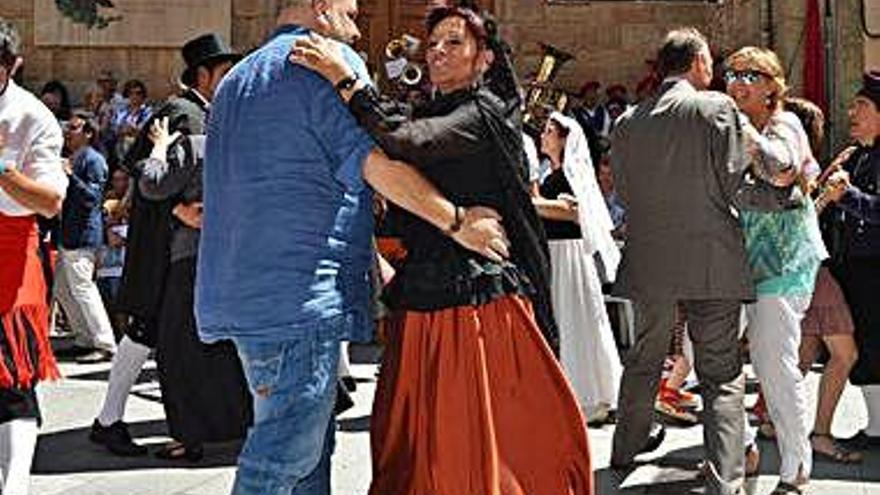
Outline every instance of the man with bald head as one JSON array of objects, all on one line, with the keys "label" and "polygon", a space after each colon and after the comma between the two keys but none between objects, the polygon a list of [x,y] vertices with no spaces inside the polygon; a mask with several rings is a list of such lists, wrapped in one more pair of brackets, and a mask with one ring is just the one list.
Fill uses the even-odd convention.
[{"label": "man with bald head", "polygon": [[[507,254],[497,216],[466,207],[464,217],[409,165],[389,160],[355,121],[336,92],[369,77],[364,63],[347,44],[358,38],[356,0],[287,0],[280,3],[274,36],[235,67],[221,83],[212,108],[206,149],[204,215],[197,284],[197,313],[201,338],[209,342],[230,338],[236,344],[254,399],[254,422],[240,456],[233,494],[327,494],[330,490],[330,464],[335,426],[333,419],[340,342],[371,340],[369,268],[372,261],[372,186],[384,196],[449,233],[460,244],[496,260]],[[293,42],[315,32],[334,38],[356,77],[331,84],[317,74],[287,61]]]}]

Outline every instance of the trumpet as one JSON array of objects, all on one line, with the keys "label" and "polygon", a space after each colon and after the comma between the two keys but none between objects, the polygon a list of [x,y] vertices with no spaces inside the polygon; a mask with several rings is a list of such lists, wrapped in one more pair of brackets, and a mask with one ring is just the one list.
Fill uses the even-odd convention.
[{"label": "trumpet", "polygon": [[386,69],[389,79],[404,88],[413,88],[418,86],[423,82],[424,71],[421,65],[417,62],[419,49],[421,45],[421,40],[409,34],[404,34],[387,42],[385,47]]},{"label": "trumpet", "polygon": [[832,202],[831,197],[837,188],[846,187],[847,181],[835,176],[838,171],[843,170],[844,163],[848,161],[853,152],[857,149],[855,146],[849,146],[840,153],[820,176],[816,181],[815,187],[819,192],[814,202],[815,209],[818,215]]},{"label": "trumpet", "polygon": [[523,118],[523,122],[529,130],[540,132],[544,119],[552,110],[563,111],[567,102],[567,95],[562,91],[551,87],[562,65],[575,57],[551,45],[541,43],[543,55],[535,78],[529,86],[525,101],[525,110]]},{"label": "trumpet", "polygon": [[391,60],[412,57],[418,50],[422,42],[417,38],[408,34],[404,34],[391,40],[386,44],[385,51],[385,57]]},{"label": "trumpet", "polygon": [[423,74],[422,68],[417,64],[410,62],[405,67],[401,73],[399,79],[401,83],[407,86],[418,86],[422,82]]}]

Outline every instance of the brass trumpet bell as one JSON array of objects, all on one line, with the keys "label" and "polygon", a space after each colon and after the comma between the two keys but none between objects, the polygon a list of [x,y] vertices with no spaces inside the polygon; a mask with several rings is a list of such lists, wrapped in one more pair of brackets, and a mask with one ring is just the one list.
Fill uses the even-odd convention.
[{"label": "brass trumpet bell", "polygon": [[385,51],[386,58],[393,60],[401,58],[409,58],[414,56],[418,50],[422,42],[417,38],[408,34],[404,34],[391,40],[386,44]]},{"label": "brass trumpet bell", "polygon": [[564,63],[574,58],[572,55],[549,44],[541,43],[542,50],[544,52],[538,73],[534,82],[541,83],[545,83],[554,80],[559,70]]},{"label": "brass trumpet bell", "polygon": [[401,83],[407,86],[417,86],[422,83],[423,72],[420,66],[414,63],[408,63],[402,72],[399,79]]},{"label": "brass trumpet bell", "polygon": [[574,57],[570,54],[549,44],[541,43],[543,54],[538,70],[534,79],[529,85],[525,101],[525,110],[523,116],[523,122],[530,133],[539,133],[545,119],[553,110],[560,111],[564,110],[568,98],[564,91],[552,88],[552,84],[562,66]]}]

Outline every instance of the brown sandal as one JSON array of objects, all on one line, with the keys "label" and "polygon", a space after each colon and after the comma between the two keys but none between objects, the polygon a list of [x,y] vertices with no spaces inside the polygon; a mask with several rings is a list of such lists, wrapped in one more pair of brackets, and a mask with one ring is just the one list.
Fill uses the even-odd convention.
[{"label": "brown sandal", "polygon": [[757,437],[767,440],[773,440],[776,438],[776,434],[775,427],[773,423],[769,421],[765,421],[760,423],[757,430]]},{"label": "brown sandal", "polygon": [[[862,462],[863,458],[861,453],[848,450],[839,446],[836,440],[831,434],[815,433],[810,434],[811,445],[813,452],[814,458],[834,463],[845,464],[858,464]],[[812,443],[813,438],[824,438],[830,440],[833,447],[833,451],[826,451],[818,450]]]},{"label": "brown sandal", "polygon": [[758,448],[756,443],[752,443],[745,448],[745,478],[753,478],[759,476],[760,472],[760,451]]}]

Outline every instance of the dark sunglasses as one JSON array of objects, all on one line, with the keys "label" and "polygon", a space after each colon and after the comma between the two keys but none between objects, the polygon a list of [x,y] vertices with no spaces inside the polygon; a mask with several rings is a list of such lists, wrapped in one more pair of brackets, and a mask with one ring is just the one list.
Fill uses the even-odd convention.
[{"label": "dark sunglasses", "polygon": [[723,78],[726,84],[732,84],[738,80],[745,84],[750,85],[757,83],[760,80],[762,76],[771,79],[770,75],[764,72],[755,70],[738,70],[728,69],[723,72]]},{"label": "dark sunglasses", "polygon": [[74,125],[69,122],[65,122],[61,125],[63,132],[77,133],[83,131],[85,127],[85,123],[79,122],[81,123]]}]

